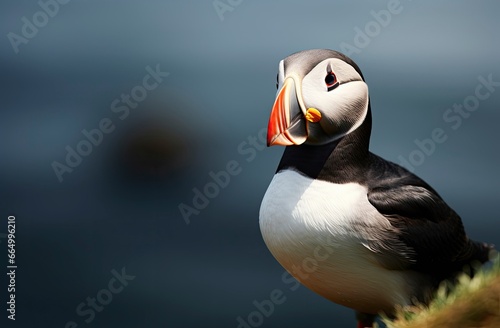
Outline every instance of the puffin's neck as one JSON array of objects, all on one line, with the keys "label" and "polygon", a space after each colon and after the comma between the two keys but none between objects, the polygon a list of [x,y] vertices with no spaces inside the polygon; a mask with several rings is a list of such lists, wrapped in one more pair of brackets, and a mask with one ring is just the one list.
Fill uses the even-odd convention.
[{"label": "puffin's neck", "polygon": [[362,180],[362,174],[368,164],[369,154],[369,145],[372,121],[370,106],[364,121],[357,129],[345,136],[339,139],[327,144],[319,146],[304,145],[296,146],[287,146],[278,167],[277,172],[287,168],[292,168],[314,179],[318,179],[338,183],[344,183],[350,181]]}]

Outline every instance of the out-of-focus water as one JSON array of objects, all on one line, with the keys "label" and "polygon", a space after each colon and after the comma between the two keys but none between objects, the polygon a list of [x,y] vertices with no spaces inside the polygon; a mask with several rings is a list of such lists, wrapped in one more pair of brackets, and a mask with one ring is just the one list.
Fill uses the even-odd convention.
[{"label": "out-of-focus water", "polygon": [[[1,296],[2,327],[236,327],[240,316],[252,327],[353,327],[353,311],[328,302],[305,288],[282,279],[283,270],[271,256],[261,238],[257,220],[260,202],[284,149],[263,147],[259,134],[265,128],[275,94],[275,78],[279,60],[293,52],[311,48],[346,49],[346,44],[357,47],[351,56],[361,68],[370,88],[373,116],[372,151],[392,161],[413,160],[415,172],[429,182],[461,216],[472,238],[500,244],[498,233],[499,138],[500,88],[496,85],[474,110],[461,115],[446,112],[456,104],[471,104],[481,77],[500,82],[499,2],[443,1],[439,3],[403,1],[335,2],[323,1],[147,1],[73,1],[63,5],[44,0],[53,16],[36,14],[43,9],[34,1],[0,3],[0,28],[4,36],[0,55],[2,108],[0,112],[0,234],[7,231],[7,215],[16,215],[17,270],[16,321],[6,320],[6,293]],[[179,204],[193,206],[194,189],[202,190],[227,166],[233,174],[225,187],[211,190],[213,199],[196,201],[204,208],[189,217],[189,226],[179,211]],[[54,161],[66,165],[67,145],[75,151],[87,133],[98,145],[82,144],[80,150],[90,152],[79,160],[69,156],[75,166],[58,179],[52,166]],[[434,129],[442,129],[448,138],[422,159],[410,154],[419,149],[415,141],[431,138]],[[256,314],[256,303],[262,304],[277,289],[285,300],[267,315]],[[133,277],[119,293],[110,293],[109,281],[124,268]],[[2,290],[5,286],[6,240],[0,235]],[[129,106],[121,95],[133,93],[144,100]],[[39,31],[24,27],[23,17],[32,22],[35,14]],[[219,16],[213,3],[226,10]],[[87,298],[98,298],[94,309]],[[20,37],[12,47],[12,32]],[[102,127],[102,137],[91,130]],[[151,89],[141,93],[143,82]],[[368,29],[366,38],[357,31]],[[144,80],[154,70],[156,75]]]}]

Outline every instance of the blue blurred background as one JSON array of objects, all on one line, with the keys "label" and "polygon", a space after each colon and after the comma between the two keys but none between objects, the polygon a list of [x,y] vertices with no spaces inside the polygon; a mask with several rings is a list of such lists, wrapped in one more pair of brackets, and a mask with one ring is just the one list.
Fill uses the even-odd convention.
[{"label": "blue blurred background", "polygon": [[[1,48],[0,175],[1,210],[0,233],[7,232],[7,215],[17,216],[17,321],[6,320],[6,293],[1,293],[1,327],[239,327],[237,317],[253,320],[251,327],[354,327],[353,311],[331,303],[303,287],[293,290],[282,279],[283,270],[266,249],[258,227],[259,205],[284,149],[277,147],[264,149],[258,135],[265,128],[274,97],[278,62],[290,53],[309,48],[341,49],[342,44],[359,45],[351,57],[360,65],[370,89],[373,116],[372,151],[396,163],[418,149],[414,140],[429,138],[436,127],[444,130],[448,139],[414,168],[416,173],[428,181],[462,217],[470,237],[500,244],[498,232],[498,195],[500,156],[498,151],[500,87],[455,129],[442,118],[447,109],[473,95],[481,75],[500,82],[499,1],[401,1],[387,23],[378,23],[374,16],[394,1],[186,1],[72,1],[47,8],[53,15],[36,14],[43,9],[37,1],[8,1],[0,3],[0,29],[4,35]],[[179,211],[179,204],[193,206],[194,188],[201,190],[213,180],[209,173],[223,171],[229,161],[236,161],[241,171],[196,214],[191,214],[188,225]],[[58,179],[52,166],[55,161],[66,165],[67,145],[73,149],[86,138],[81,130],[94,130],[107,117],[114,126],[78,165]],[[112,103],[142,84],[148,67],[170,73],[124,118],[112,109]],[[114,271],[123,269],[135,278],[90,320],[75,309],[89,297],[103,296]],[[265,301],[276,288],[287,298],[268,317],[255,314],[254,301]],[[1,258],[6,259],[6,235],[0,235]],[[357,34],[367,26],[371,35],[361,43]],[[24,18],[39,25],[36,33],[25,26]],[[6,288],[3,260],[0,289]]]}]

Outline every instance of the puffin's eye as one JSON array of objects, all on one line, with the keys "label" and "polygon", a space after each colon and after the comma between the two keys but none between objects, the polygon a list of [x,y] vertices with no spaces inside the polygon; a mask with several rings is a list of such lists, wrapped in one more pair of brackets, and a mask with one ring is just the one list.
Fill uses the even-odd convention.
[{"label": "puffin's eye", "polygon": [[333,72],[328,72],[325,78],[325,82],[327,87],[327,90],[330,91],[337,87],[339,84],[335,75]]},{"label": "puffin's eye", "polygon": [[276,83],[276,87],[278,90],[279,82],[279,73],[277,74]]}]

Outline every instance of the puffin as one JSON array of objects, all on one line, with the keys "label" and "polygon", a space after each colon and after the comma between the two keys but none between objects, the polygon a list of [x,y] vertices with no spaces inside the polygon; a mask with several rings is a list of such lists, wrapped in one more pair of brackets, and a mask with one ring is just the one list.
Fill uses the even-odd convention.
[{"label": "puffin", "polygon": [[442,281],[451,280],[460,272],[474,263],[486,263],[490,258],[495,246],[469,239],[459,216],[430,185],[403,167],[373,154],[369,149],[372,121],[368,87],[361,71],[354,61],[342,53],[327,49],[312,49],[295,53],[280,61],[277,78],[277,93],[268,123],[267,146],[281,145],[286,147],[275,174],[262,200],[259,215],[259,225],[265,243],[276,260],[299,282],[326,299],[355,310],[358,328],[372,327],[378,314],[393,316],[397,308],[419,304],[427,304]]}]

